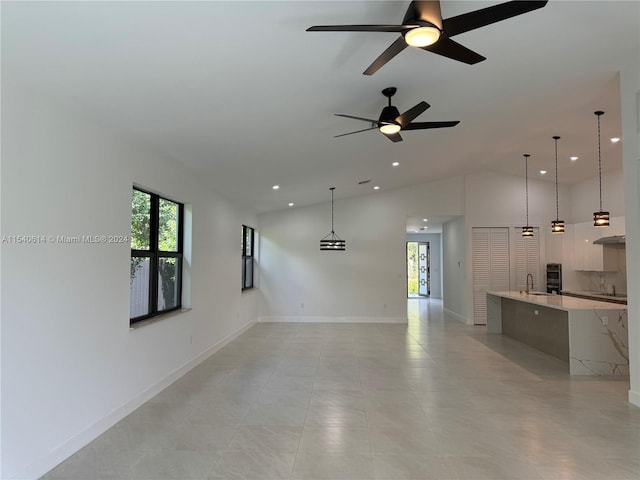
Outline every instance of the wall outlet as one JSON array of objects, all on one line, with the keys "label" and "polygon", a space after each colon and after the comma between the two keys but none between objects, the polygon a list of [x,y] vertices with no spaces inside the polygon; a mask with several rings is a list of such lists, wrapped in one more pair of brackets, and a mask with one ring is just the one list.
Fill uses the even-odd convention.
[{"label": "wall outlet", "polygon": [[607,324],[608,326],[608,317],[605,316],[601,318],[602,324],[606,326]]},{"label": "wall outlet", "polygon": [[535,316],[539,315],[539,311],[538,310],[534,310],[534,315],[537,315]]}]

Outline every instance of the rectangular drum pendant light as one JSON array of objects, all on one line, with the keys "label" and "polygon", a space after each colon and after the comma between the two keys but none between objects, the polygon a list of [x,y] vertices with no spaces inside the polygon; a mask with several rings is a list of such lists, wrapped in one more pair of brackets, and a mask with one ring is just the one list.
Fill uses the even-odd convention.
[{"label": "rectangular drum pendant light", "polygon": [[555,176],[556,198],[556,220],[551,222],[552,232],[554,234],[560,234],[565,232],[565,224],[564,220],[559,220],[559,204],[558,181],[558,150],[557,145],[558,141],[561,137],[557,136],[553,136],[555,143]]},{"label": "rectangular drum pendant light", "polygon": [[524,154],[525,160],[525,177],[526,211],[526,226],[522,227],[522,237],[533,237],[534,235],[533,231],[533,227],[529,225],[528,216],[528,158],[531,156],[528,154]]},{"label": "rectangular drum pendant light", "polygon": [[330,187],[331,193],[331,232],[326,236],[320,240],[320,250],[339,251],[345,251],[346,247],[346,241],[341,239],[335,234],[334,229],[334,193],[335,187]]},{"label": "rectangular drum pendant light", "polygon": [[609,212],[603,211],[602,206],[602,180],[601,157],[601,146],[600,139],[601,135],[600,128],[600,116],[605,113],[602,111],[597,111],[593,113],[597,116],[598,136],[598,160],[599,182],[599,191],[600,209],[598,212],[594,212],[594,227],[609,227]]}]

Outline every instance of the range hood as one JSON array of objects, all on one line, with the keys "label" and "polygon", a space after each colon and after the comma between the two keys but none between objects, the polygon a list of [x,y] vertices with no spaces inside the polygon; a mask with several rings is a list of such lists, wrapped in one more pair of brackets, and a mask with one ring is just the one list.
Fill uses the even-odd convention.
[{"label": "range hood", "polygon": [[606,245],[625,245],[626,241],[625,240],[625,235],[620,235],[616,236],[609,236],[600,238],[593,241],[593,244]]}]

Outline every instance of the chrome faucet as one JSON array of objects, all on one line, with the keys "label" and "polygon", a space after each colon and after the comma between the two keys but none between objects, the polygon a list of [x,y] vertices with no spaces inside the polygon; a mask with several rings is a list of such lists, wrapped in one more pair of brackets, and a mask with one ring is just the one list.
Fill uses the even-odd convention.
[{"label": "chrome faucet", "polygon": [[533,275],[530,273],[528,273],[526,279],[526,292],[528,295],[530,291],[529,284],[529,278],[531,278],[531,290],[533,290],[534,286],[534,282]]}]

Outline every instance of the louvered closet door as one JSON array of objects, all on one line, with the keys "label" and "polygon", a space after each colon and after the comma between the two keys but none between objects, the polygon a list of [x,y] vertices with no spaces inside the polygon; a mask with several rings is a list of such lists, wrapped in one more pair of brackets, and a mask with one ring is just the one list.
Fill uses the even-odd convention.
[{"label": "louvered closet door", "polygon": [[482,325],[486,324],[486,291],[504,291],[509,290],[510,261],[509,256],[509,228],[492,228],[478,227],[472,229],[472,259],[473,281],[473,318],[474,324]]},{"label": "louvered closet door", "polygon": [[531,273],[533,277],[534,291],[546,291],[546,285],[541,289],[540,276],[540,243],[539,228],[534,226],[534,236],[526,238],[521,236],[521,228],[514,229],[515,249],[515,290],[526,290],[526,284],[527,274]]}]

